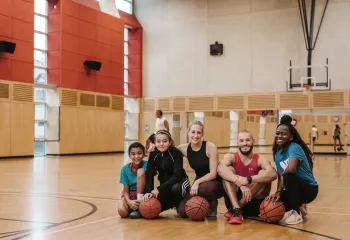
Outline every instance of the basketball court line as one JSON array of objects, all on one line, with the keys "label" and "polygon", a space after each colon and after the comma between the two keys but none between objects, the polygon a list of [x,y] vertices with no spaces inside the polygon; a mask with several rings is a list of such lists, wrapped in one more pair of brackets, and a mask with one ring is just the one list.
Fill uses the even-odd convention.
[{"label": "basketball court line", "polygon": [[343,213],[345,214],[341,213],[332,213],[318,212],[308,212],[311,213],[318,214],[329,215],[344,216],[350,216],[350,214]]},{"label": "basketball court line", "polygon": [[0,220],[9,221],[25,222],[29,223],[40,224],[53,225],[57,223],[46,222],[42,222],[27,220],[16,219],[0,218]]},{"label": "basketball court line", "polygon": [[337,238],[323,234],[315,232],[309,231],[310,230],[301,229],[287,225],[277,224],[272,223],[268,223],[262,220],[248,217],[244,217],[247,219],[261,222],[268,224],[272,224],[273,225],[287,228],[297,230],[308,233],[310,234],[319,236],[324,237],[328,239],[337,240],[342,240],[339,238]]},{"label": "basketball court line", "polygon": [[116,218],[120,218],[120,216],[111,216],[113,217],[109,217],[105,218],[90,222],[84,223],[70,227],[65,228],[49,232],[43,234],[44,236],[49,235],[60,232],[73,229],[76,228],[77,228],[93,224],[105,221]]}]

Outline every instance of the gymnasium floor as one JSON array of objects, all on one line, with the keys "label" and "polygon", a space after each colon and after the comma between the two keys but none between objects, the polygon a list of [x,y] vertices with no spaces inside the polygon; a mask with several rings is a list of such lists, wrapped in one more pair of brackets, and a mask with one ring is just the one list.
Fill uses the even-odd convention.
[{"label": "gymnasium floor", "polygon": [[[302,224],[290,227],[268,224],[255,220],[246,219],[242,225],[238,226],[229,225],[221,214],[214,220],[208,220],[204,222],[193,222],[175,217],[175,211],[171,210],[161,214],[161,218],[156,220],[139,220],[121,219],[117,213],[117,206],[120,195],[119,172],[121,167],[128,159],[126,155],[121,154],[109,155],[74,156],[64,157],[46,157],[31,159],[0,160],[0,239],[33,239],[37,240],[48,239],[94,239],[189,239],[193,240],[216,239],[287,239],[350,239],[350,186],[350,157],[316,156],[315,165],[315,175],[320,184],[320,192],[317,199],[309,205],[310,219]],[[220,214],[226,212],[221,199],[219,209]],[[186,164],[188,173],[193,178],[193,173]],[[271,154],[264,154],[265,157],[271,158]]]}]

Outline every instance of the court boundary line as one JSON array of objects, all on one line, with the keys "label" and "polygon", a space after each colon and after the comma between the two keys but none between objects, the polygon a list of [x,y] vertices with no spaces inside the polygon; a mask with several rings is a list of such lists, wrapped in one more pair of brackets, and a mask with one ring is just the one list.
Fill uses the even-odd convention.
[{"label": "court boundary line", "polygon": [[286,225],[281,224],[269,223],[259,219],[257,219],[250,217],[245,217],[245,219],[253,220],[256,221],[273,225],[279,226],[291,229],[300,231],[305,232],[310,234],[319,236],[334,240],[341,240],[341,238],[338,238],[327,235],[320,233],[315,232],[308,230],[298,228]]},{"label": "court boundary line", "polygon": [[[90,205],[93,209],[88,213],[78,218],[55,224],[51,226],[36,228],[27,231],[30,233],[26,234],[13,239],[11,240],[19,240],[27,237],[31,235],[32,235],[33,232],[38,230],[45,231],[58,226],[76,221],[80,220],[92,215],[97,212],[98,209],[97,206],[89,202],[77,199],[64,197],[46,195],[44,194],[17,193],[1,193],[0,191],[0,195],[9,195],[13,194],[24,195],[41,195],[44,197],[49,197],[66,199],[81,202]],[[323,237],[334,240],[340,240],[342,239],[338,238],[315,232],[309,230],[301,229],[294,227],[282,224],[268,223],[262,220],[250,217],[244,217],[247,219],[256,221],[273,225],[287,228],[300,231],[314,235]],[[116,218],[120,216],[112,216],[114,217],[110,217],[78,225],[76,225],[77,227],[92,224],[95,222],[100,222],[106,220]],[[62,231],[65,229],[65,230],[69,229],[69,227],[67,228],[63,228]],[[18,234],[13,234],[15,235],[22,234],[20,233],[16,233]],[[47,235],[51,232],[47,232],[49,233],[43,235]],[[25,231],[27,230],[18,230],[21,231]],[[1,236],[0,238],[2,238],[5,236]],[[220,214],[224,214],[222,213],[218,212]],[[53,233],[55,232],[57,231],[53,231]],[[74,228],[74,226],[71,227]],[[58,231],[62,229],[57,230]]]},{"label": "court boundary line", "polygon": [[[1,236],[0,238],[8,237],[18,235],[24,233],[26,234],[15,238],[11,239],[14,240],[19,240],[27,237],[31,235],[32,235],[33,232],[38,230],[43,231],[50,230],[48,229],[54,228],[61,225],[77,221],[88,217],[96,213],[98,209],[96,205],[92,203],[78,199],[72,198],[63,197],[55,196],[40,196],[43,197],[48,197],[64,199],[80,202],[88,205],[91,207],[91,211],[86,214],[79,217],[62,222],[54,224],[53,225],[40,227],[27,230],[19,230],[18,233],[11,234],[6,236]],[[2,193],[0,191],[0,195],[9,195],[14,194]],[[22,195],[31,195],[29,194],[17,193],[15,194]],[[34,195],[33,193],[32,196]]]},{"label": "court boundary line", "polygon": [[69,230],[76,228],[82,227],[88,225],[101,222],[116,218],[120,218],[120,216],[111,216],[113,217],[109,217],[93,221],[69,227],[56,230],[55,231],[47,232],[44,234],[43,234],[44,236],[57,233],[64,231]]}]

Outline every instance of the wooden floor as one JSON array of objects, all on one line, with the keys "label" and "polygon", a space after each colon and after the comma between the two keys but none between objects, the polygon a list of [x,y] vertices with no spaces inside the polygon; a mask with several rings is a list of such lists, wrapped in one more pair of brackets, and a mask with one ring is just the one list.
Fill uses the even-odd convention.
[{"label": "wooden floor", "polygon": [[[320,192],[318,198],[309,206],[310,218],[307,222],[291,227],[287,226],[267,224],[256,220],[245,219],[243,224],[239,226],[229,225],[222,215],[226,210],[222,200],[220,200],[218,219],[201,222],[192,222],[188,220],[177,218],[173,210],[162,213],[160,218],[156,220],[139,220],[121,219],[117,213],[117,206],[120,196],[119,172],[122,165],[128,160],[127,156],[120,154],[115,155],[105,155],[58,157],[47,157],[31,159],[0,160],[0,239],[33,239],[37,240],[50,239],[82,239],[86,240],[109,239],[143,239],[183,239],[199,240],[212,239],[331,239],[350,239],[350,157],[334,156],[317,156],[315,162],[315,175],[320,184]],[[192,179],[194,173],[187,168]],[[271,154],[264,155],[271,158]]]}]

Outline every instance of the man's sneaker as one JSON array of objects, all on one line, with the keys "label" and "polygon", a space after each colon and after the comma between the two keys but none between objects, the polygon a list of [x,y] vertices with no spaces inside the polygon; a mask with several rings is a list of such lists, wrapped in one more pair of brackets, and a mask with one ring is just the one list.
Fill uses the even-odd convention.
[{"label": "man's sneaker", "polygon": [[233,214],[229,220],[228,222],[231,224],[241,224],[243,221],[242,210],[239,208],[234,208],[233,210]]},{"label": "man's sneaker", "polygon": [[212,200],[210,207],[208,217],[212,217],[212,218],[217,216],[218,201],[217,199],[213,201]]},{"label": "man's sneaker", "polygon": [[301,214],[303,218],[307,218],[308,216],[307,204],[302,204],[300,208],[299,209]]},{"label": "man's sneaker", "polygon": [[297,211],[293,210],[289,213],[289,214],[287,218],[284,221],[285,224],[290,225],[298,224],[303,222],[303,218],[302,217]]},{"label": "man's sneaker", "polygon": [[132,219],[137,219],[142,218],[142,216],[138,210],[135,210],[131,212],[129,217]]},{"label": "man's sneaker", "polygon": [[231,218],[233,214],[233,210],[231,209],[230,209],[224,214],[224,218],[225,217],[229,219]]}]

